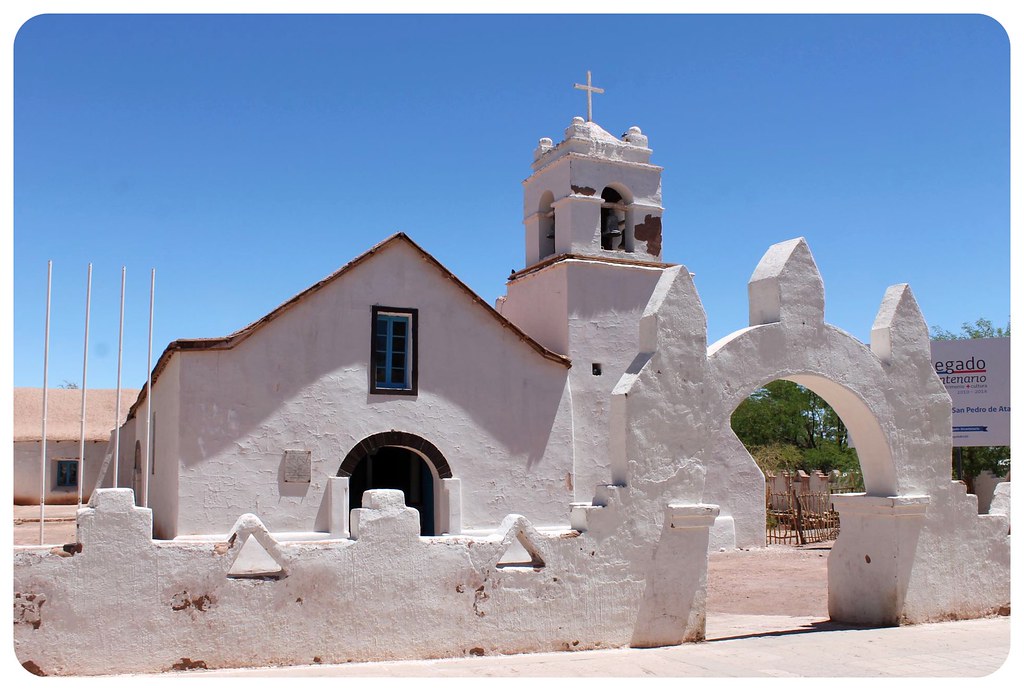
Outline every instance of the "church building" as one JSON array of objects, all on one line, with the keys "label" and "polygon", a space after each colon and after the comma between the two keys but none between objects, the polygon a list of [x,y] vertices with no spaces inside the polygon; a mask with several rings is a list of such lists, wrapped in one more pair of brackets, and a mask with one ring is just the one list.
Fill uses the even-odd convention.
[{"label": "church building", "polygon": [[[225,533],[244,512],[256,513],[274,533],[347,536],[349,515],[367,489],[400,489],[419,514],[422,535],[489,533],[510,513],[528,514],[536,525],[565,526],[570,503],[591,501],[597,485],[611,481],[608,457],[608,405],[612,389],[638,352],[639,319],[667,265],[662,262],[661,168],[653,164],[647,138],[637,126],[617,138],[593,122],[576,116],[559,144],[541,138],[524,189],[525,266],[508,277],[507,294],[492,308],[408,236],[400,233],[388,238],[257,321],[228,336],[173,341],[160,356],[153,372],[150,437],[147,441],[146,390],[141,391],[122,430],[119,486],[135,488],[138,503],[147,496],[157,538]],[[148,443],[150,458],[148,478],[139,462]]]},{"label": "church building", "polygon": [[174,341],[164,351],[120,430],[117,488],[99,489],[77,516],[75,543],[15,549],[15,647],[20,661],[47,674],[150,672],[169,669],[323,663],[672,645],[704,639],[709,551],[765,545],[765,478],[730,426],[731,414],[754,390],[782,378],[815,391],[840,415],[856,443],[866,491],[830,497],[842,527],[827,558],[829,618],[836,622],[877,626],[978,617],[1009,611],[1009,515],[978,513],[978,500],[950,477],[952,402],[933,366],[926,322],[907,283],[884,289],[867,344],[825,321],[824,281],[803,237],[771,244],[748,280],[749,325],[709,345],[706,314],[687,267],[663,263],[661,175],[645,135],[635,126],[617,138],[590,120],[576,117],[559,143],[541,138],[524,189],[525,261],[493,308],[404,233],[386,239],[260,319],[228,336]]}]

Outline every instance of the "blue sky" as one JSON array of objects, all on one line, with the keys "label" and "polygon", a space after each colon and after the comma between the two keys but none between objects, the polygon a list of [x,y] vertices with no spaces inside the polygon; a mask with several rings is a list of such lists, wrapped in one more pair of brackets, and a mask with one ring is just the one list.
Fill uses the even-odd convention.
[{"label": "blue sky", "polygon": [[223,336],[248,324],[396,231],[405,231],[489,302],[503,293],[508,272],[523,267],[522,187],[538,138],[560,139],[572,116],[585,113],[585,96],[571,87],[589,71],[606,94],[594,96],[594,120],[616,136],[636,124],[651,138],[652,162],[663,166],[664,260],[684,264],[692,271],[708,317],[710,342],[747,325],[746,281],[769,244],[805,235],[826,283],[826,319],[864,341],[888,285],[909,282],[929,323],[957,331],[961,322],[984,316],[1003,326],[1009,318],[1009,43],[1001,25],[983,16],[274,16],[42,16],[23,25],[14,45],[14,386],[41,386],[47,259],[54,260],[49,385],[81,381],[86,264],[94,265],[88,385],[113,388],[116,377],[120,267],[128,272],[123,385],[134,389],[145,383],[150,269],[158,271],[153,360],[175,338]]}]

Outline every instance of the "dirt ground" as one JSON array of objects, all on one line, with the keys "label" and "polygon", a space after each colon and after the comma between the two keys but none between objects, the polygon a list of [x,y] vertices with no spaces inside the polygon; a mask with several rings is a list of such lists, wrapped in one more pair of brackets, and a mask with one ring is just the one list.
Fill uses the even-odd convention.
[{"label": "dirt ground", "polygon": [[[777,545],[754,549],[712,553],[709,557],[707,613],[803,616],[827,616],[827,559],[832,541],[800,547]],[[75,540],[75,506],[47,506],[45,510],[46,526],[44,535],[46,544],[66,544]],[[14,545],[37,545],[39,537],[39,506],[14,506]]]},{"label": "dirt ground", "polygon": [[709,554],[707,613],[713,613],[828,617],[827,602],[827,560],[833,541],[802,546],[772,545],[766,547]]},{"label": "dirt ground", "polygon": [[[75,517],[77,509],[77,505],[47,505],[44,509],[45,526],[44,539],[44,544],[66,544],[75,541]],[[14,524],[13,545],[34,545],[39,543],[39,525],[40,509],[38,505],[33,506],[15,505],[13,513]]]}]

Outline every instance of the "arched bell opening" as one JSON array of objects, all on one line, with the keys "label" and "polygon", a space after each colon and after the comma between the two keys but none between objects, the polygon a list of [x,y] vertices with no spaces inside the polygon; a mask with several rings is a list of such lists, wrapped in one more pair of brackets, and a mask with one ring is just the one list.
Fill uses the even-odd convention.
[{"label": "arched bell opening", "polygon": [[543,259],[555,253],[555,212],[553,207],[554,197],[552,192],[546,190],[541,196],[538,207],[538,259]]},{"label": "arched bell opening", "polygon": [[601,207],[601,247],[605,250],[624,250],[624,240],[625,214],[626,209],[621,196],[616,190],[610,187],[606,187],[601,194],[603,201]]},{"label": "arched bell opening", "polygon": [[630,207],[631,201],[631,196],[628,191],[611,186],[606,186],[602,191],[601,195],[602,199],[600,227],[601,233],[601,246],[603,250],[633,252],[633,238]]}]

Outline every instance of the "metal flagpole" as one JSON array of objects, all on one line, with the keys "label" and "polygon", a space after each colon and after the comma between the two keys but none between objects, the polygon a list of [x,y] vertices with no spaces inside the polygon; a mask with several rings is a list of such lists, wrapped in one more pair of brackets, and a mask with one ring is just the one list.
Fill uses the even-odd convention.
[{"label": "metal flagpole", "polygon": [[82,488],[85,476],[85,437],[86,415],[87,381],[87,370],[91,290],[92,264],[89,262],[87,276],[87,289],[85,315],[85,331],[83,353],[83,372],[81,388],[81,421],[79,455],[79,459],[77,475],[78,494],[77,499],[78,507],[80,511],[83,497]]},{"label": "metal flagpole", "polygon": [[120,317],[117,374],[117,379],[115,413],[116,417],[115,422],[114,466],[113,488],[118,488],[120,423],[121,401],[121,382],[123,339],[124,313],[125,289],[125,282],[126,270],[123,265],[122,270],[121,286]]},{"label": "metal flagpole", "polygon": [[50,311],[52,276],[52,260],[48,261],[44,348],[43,396],[42,401],[42,431],[41,458],[40,511],[39,545],[44,544],[44,528],[46,485],[47,410],[48,370],[48,352],[50,325]]},{"label": "metal flagpole", "polygon": [[146,445],[145,464],[143,470],[142,488],[143,494],[141,507],[148,508],[148,489],[150,473],[150,454],[152,446],[151,438],[152,406],[152,351],[153,329],[155,284],[155,267],[151,271],[151,283],[148,354],[147,367],[146,406]]}]

